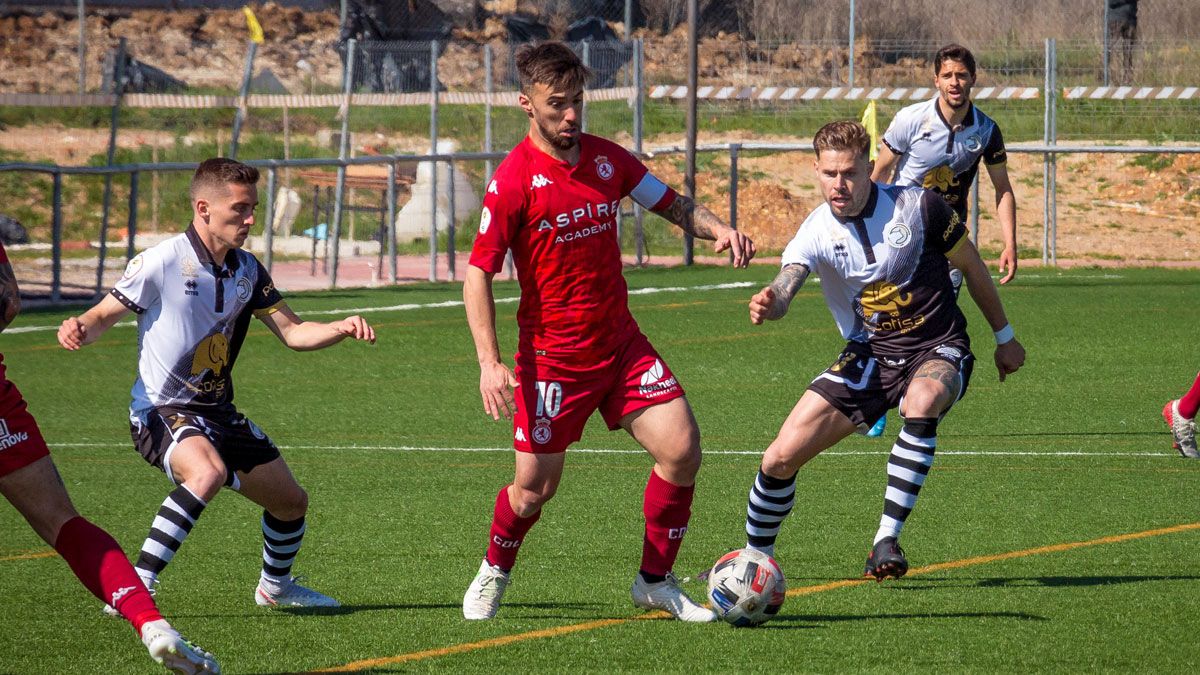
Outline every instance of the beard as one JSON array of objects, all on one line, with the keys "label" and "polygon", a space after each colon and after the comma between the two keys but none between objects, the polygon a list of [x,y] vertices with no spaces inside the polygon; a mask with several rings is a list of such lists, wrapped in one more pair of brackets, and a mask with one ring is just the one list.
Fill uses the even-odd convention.
[{"label": "beard", "polygon": [[562,137],[554,130],[546,127],[539,123],[537,126],[541,137],[559,150],[571,150],[578,142],[578,136],[568,137]]}]

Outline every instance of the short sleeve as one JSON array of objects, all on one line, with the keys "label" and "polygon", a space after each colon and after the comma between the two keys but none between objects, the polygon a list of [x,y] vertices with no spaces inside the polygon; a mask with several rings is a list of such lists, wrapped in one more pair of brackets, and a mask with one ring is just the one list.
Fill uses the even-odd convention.
[{"label": "short sleeve", "polygon": [[926,248],[948,255],[962,243],[967,240],[967,231],[958,214],[950,207],[942,196],[926,189],[921,196],[922,208],[926,216],[926,232],[925,236]]},{"label": "short sleeve", "polygon": [[910,130],[909,116],[904,114],[903,109],[892,121],[885,132],[882,139],[884,144],[896,155],[901,155],[907,153],[910,148],[911,131]]},{"label": "short sleeve", "polygon": [[163,273],[163,264],[160,256],[153,248],[139,254],[129,261],[123,274],[110,293],[129,309],[137,314],[141,314],[159,300],[161,293]]},{"label": "short sleeve", "polygon": [[516,172],[497,172],[486,188],[479,225],[469,263],[489,273],[498,273],[502,268],[504,259],[521,224],[525,208],[525,195]]},{"label": "short sleeve", "polygon": [[996,125],[993,125],[992,133],[987,144],[984,149],[983,158],[986,165],[996,165],[1006,162],[1007,158],[1006,150],[1000,128]]},{"label": "short sleeve", "polygon": [[811,232],[816,227],[805,222],[800,228],[796,235],[789,243],[785,249],[781,261],[781,268],[794,264],[800,264],[805,266],[812,272],[817,269],[817,249]]},{"label": "short sleeve", "polygon": [[276,288],[268,271],[256,258],[254,262],[257,267],[256,281],[248,306],[258,317],[274,313],[283,302],[283,297]]}]

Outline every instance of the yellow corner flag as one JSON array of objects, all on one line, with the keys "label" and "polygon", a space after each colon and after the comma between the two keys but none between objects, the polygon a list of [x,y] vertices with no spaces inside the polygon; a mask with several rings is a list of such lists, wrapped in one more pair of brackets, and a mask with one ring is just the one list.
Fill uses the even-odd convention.
[{"label": "yellow corner flag", "polygon": [[254,42],[260,44],[264,42],[264,35],[263,30],[254,13],[249,6],[244,6],[243,11],[246,17],[248,27],[250,34],[250,39]]},{"label": "yellow corner flag", "polygon": [[869,161],[877,160],[879,137],[878,131],[876,101],[872,99],[868,104],[862,116],[861,122],[870,137]]}]

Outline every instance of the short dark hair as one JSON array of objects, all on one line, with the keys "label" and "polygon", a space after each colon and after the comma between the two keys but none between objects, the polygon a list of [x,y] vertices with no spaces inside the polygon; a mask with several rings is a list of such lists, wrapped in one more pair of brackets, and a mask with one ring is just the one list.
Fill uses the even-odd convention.
[{"label": "short dark hair", "polygon": [[550,41],[521,47],[515,55],[515,59],[521,91],[528,95],[536,83],[567,90],[584,86],[591,77],[593,73],[566,44],[556,41]]},{"label": "short dark hair", "polygon": [[939,49],[934,58],[934,72],[935,76],[940,73],[940,69],[945,61],[954,61],[962,63],[967,69],[973,79],[976,75],[976,61],[971,51],[967,48],[959,44],[951,43]]},{"label": "short dark hair", "polygon": [[868,133],[861,124],[852,120],[838,120],[825,125],[814,135],[813,144],[818,160],[823,150],[834,151],[852,151],[868,157],[871,142]]},{"label": "short dark hair", "polygon": [[228,184],[256,185],[260,176],[258,169],[229,158],[212,158],[204,161],[200,164],[193,176],[190,186],[189,195],[194,201],[202,190],[213,188],[224,190]]}]

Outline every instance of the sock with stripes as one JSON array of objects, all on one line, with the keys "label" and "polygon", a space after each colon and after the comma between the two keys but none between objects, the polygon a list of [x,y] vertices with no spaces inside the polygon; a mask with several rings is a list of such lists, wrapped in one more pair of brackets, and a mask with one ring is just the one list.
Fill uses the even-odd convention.
[{"label": "sock with stripes", "polygon": [[147,588],[152,588],[158,576],[171,561],[206,506],[206,502],[198,497],[186,486],[181,484],[165,498],[153,522],[148,536],[143,545],[135,568]]},{"label": "sock with stripes", "polygon": [[261,524],[264,540],[261,579],[276,587],[286,585],[290,578],[291,568],[297,553],[300,548],[306,527],[304,517],[290,521],[282,521],[264,510]]},{"label": "sock with stripes", "polygon": [[885,495],[883,514],[873,544],[887,537],[898,538],[906,520],[915,505],[920,490],[933,463],[936,443],[937,418],[908,418],[905,423],[891,451],[887,467],[888,479]]},{"label": "sock with stripes", "polygon": [[54,543],[55,549],[66,562],[84,586],[101,601],[114,607],[131,623],[139,635],[145,623],[162,619],[153,599],[115,540],[105,531],[82,517],[76,516],[62,526]]},{"label": "sock with stripes", "polygon": [[775,544],[782,523],[794,506],[796,473],[787,478],[776,478],[768,475],[760,469],[749,496],[747,511],[746,528],[748,547],[756,549],[773,557]]},{"label": "sock with stripes", "polygon": [[644,491],[643,513],[645,520],[643,551],[639,572],[647,582],[662,581],[672,569],[688,525],[694,493],[694,485],[684,486],[676,485],[664,479],[652,470]]},{"label": "sock with stripes", "polygon": [[1179,399],[1179,409],[1180,415],[1186,419],[1194,419],[1200,406],[1200,374],[1198,374],[1193,384],[1187,393]]}]

